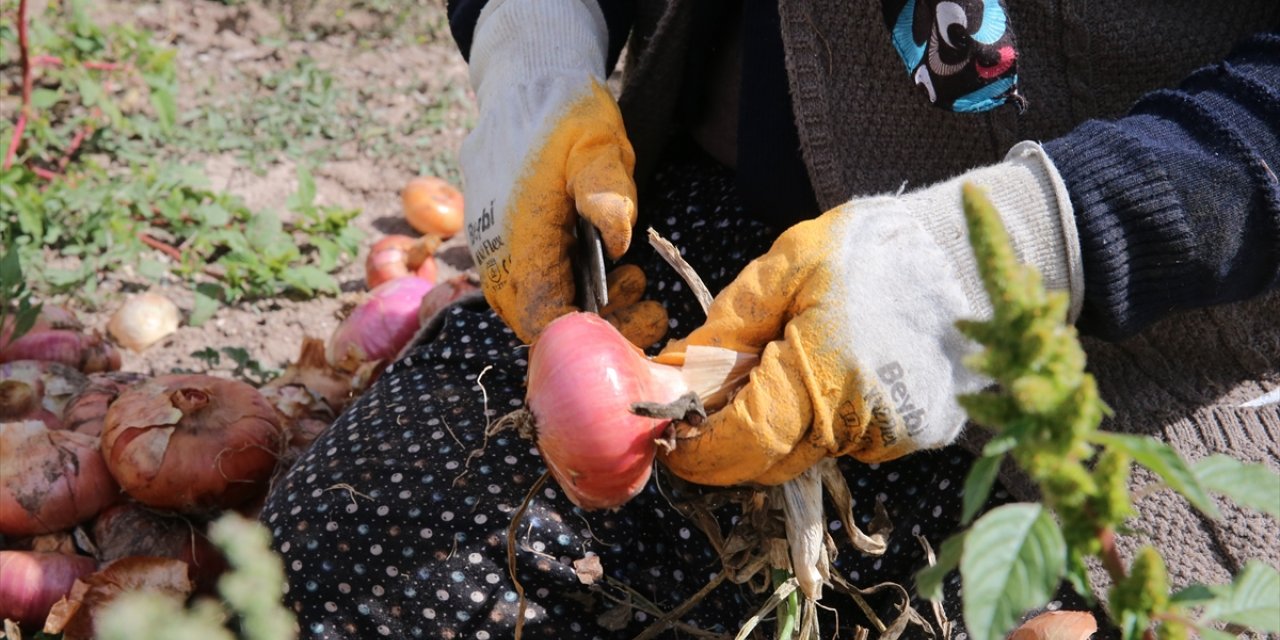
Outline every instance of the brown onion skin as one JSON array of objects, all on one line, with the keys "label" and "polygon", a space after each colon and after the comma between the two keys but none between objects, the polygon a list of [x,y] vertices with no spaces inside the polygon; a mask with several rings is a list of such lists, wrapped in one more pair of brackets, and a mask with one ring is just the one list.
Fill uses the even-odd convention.
[{"label": "brown onion skin", "polygon": [[0,533],[17,537],[57,532],[70,528],[89,519],[119,499],[119,490],[100,455],[98,438],[68,431],[50,430],[39,422],[26,421],[0,424]]},{"label": "brown onion skin", "polygon": [[[19,360],[0,364],[0,382],[16,381],[25,383],[35,390],[41,406],[56,416],[62,413],[70,399],[84,389],[89,383],[88,377],[79,371],[61,363],[29,360]],[[10,417],[1,420],[13,420],[18,419]],[[0,414],[4,414],[4,410],[0,408]]]},{"label": "brown onion skin", "polygon": [[116,371],[90,374],[88,385],[68,401],[62,415],[62,428],[94,436],[100,436],[104,425],[106,413],[111,403],[122,393],[147,377],[141,373]]},{"label": "brown onion skin", "polygon": [[199,514],[241,504],[263,493],[287,438],[280,415],[256,389],[242,382],[203,375],[168,375],[139,384],[116,399],[108,410],[102,438],[102,450],[109,469],[126,493],[147,506]]},{"label": "brown onion skin", "polygon": [[17,620],[23,629],[33,631],[41,628],[53,604],[68,594],[77,579],[96,570],[97,562],[90,557],[50,552],[26,551],[0,551],[0,619]]},{"label": "brown onion skin", "polygon": [[197,590],[203,593],[214,593],[217,579],[227,568],[226,560],[208,538],[205,522],[182,517],[174,514],[148,508],[133,502],[125,502],[113,506],[102,512],[93,522],[92,535],[99,561],[105,563],[123,558],[140,556],[172,558],[186,562],[190,567],[190,575],[197,585]]}]

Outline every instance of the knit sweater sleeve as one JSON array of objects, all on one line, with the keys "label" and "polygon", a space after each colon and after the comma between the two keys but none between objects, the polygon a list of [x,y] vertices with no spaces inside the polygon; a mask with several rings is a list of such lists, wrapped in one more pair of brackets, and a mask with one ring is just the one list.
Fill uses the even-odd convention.
[{"label": "knit sweater sleeve", "polygon": [[1090,120],[1061,138],[1044,144],[1067,186],[1075,212],[1085,274],[1085,297],[1080,330],[1109,340],[1133,334],[1174,311],[1247,299],[1280,285],[1280,74],[1280,32],[1259,34],[1246,41],[1223,62],[1197,70],[1176,89],[1156,91],[1143,97],[1126,116],[1110,121]]},{"label": "knit sweater sleeve", "polygon": [[[633,22],[635,0],[596,0],[604,16],[609,33],[609,51],[606,69],[612,71],[625,44]],[[476,23],[482,10],[489,0],[447,0],[447,8],[450,30],[464,58],[469,60],[472,39]]]}]

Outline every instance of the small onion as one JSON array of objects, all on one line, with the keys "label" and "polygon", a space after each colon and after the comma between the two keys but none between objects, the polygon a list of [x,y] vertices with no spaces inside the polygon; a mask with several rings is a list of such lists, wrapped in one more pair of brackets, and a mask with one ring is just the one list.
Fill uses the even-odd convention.
[{"label": "small onion", "polygon": [[[61,415],[69,401],[89,384],[89,378],[79,371],[61,363],[30,360],[19,360],[0,364],[0,384],[7,382],[21,383],[28,386],[35,394],[41,407],[55,415]],[[17,415],[17,410],[11,407],[7,409],[4,401],[0,399],[0,420],[17,420],[13,417],[7,418],[3,416]],[[14,397],[13,402],[17,403],[22,402],[22,397]]]},{"label": "small onion", "polygon": [[119,344],[135,352],[140,352],[178,330],[180,320],[180,313],[176,304],[166,297],[157,293],[147,292],[132,296],[111,316],[107,329]]},{"label": "small onion", "polygon": [[102,437],[102,450],[109,469],[126,493],[148,506],[191,512],[202,512],[243,503],[264,491],[286,437],[279,415],[257,390],[242,382],[203,375],[168,375],[139,384],[117,398],[108,409]]},{"label": "small onion", "polygon": [[0,363],[24,360],[32,360],[62,363],[86,373],[119,370],[122,364],[120,353],[97,334],[84,334],[77,330],[56,329],[29,332],[0,349]]},{"label": "small onion", "polygon": [[329,363],[344,371],[355,371],[362,364],[391,359],[412,339],[418,329],[418,313],[423,296],[433,287],[432,283],[417,277],[407,276],[386,283],[371,291],[367,300],[356,308],[339,326],[331,337],[326,352]]},{"label": "small onion", "polygon": [[406,219],[412,227],[421,233],[432,234],[446,238],[453,236],[461,230],[463,223],[463,195],[459,190],[441,178],[433,177],[421,177],[411,180],[402,191],[402,202]]},{"label": "small onion", "polygon": [[[52,304],[44,303],[34,323],[28,328],[26,333],[32,333],[54,329],[62,329],[79,331],[85,328],[73,311],[66,307]],[[4,347],[9,343],[12,332],[17,322],[15,316],[7,315],[0,324],[0,347]]]},{"label": "small onion", "polygon": [[66,429],[94,436],[101,434],[107,410],[112,402],[122,393],[134,385],[146,379],[145,375],[134,372],[117,372],[92,373],[88,378],[88,384],[67,403],[62,413],[62,423]]},{"label": "small onion", "polygon": [[535,420],[537,446],[546,464],[572,502],[585,509],[616,508],[638,494],[648,480],[656,454],[656,441],[670,421],[636,416],[631,411],[632,403],[644,401],[669,404],[689,390],[676,368],[651,362],[604,319],[589,313],[571,313],[549,323],[532,346],[529,358],[527,405]]},{"label": "small onion", "polygon": [[49,552],[25,551],[0,551],[0,619],[16,620],[24,629],[35,630],[42,626],[53,604],[67,595],[78,578],[93,572],[96,568],[96,563],[92,557]]},{"label": "small onion", "polygon": [[39,421],[0,423],[0,533],[16,536],[50,533],[66,529],[87,520],[118,499],[118,489],[100,455],[98,438],[68,431],[50,430]]},{"label": "small onion", "polygon": [[439,244],[438,238],[423,237],[417,240],[403,235],[390,235],[381,239],[373,245],[366,260],[366,282],[370,290],[388,281],[408,275],[413,275],[434,283],[438,269],[432,255]]}]

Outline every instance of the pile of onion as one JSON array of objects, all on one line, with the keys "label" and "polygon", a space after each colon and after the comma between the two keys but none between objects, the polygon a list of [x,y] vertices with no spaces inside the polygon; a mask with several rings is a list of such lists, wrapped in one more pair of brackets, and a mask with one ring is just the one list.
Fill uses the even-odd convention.
[{"label": "pile of onion", "polygon": [[446,181],[436,177],[420,177],[412,180],[407,184],[402,192],[402,202],[406,219],[413,228],[421,233],[431,234],[445,238],[452,237],[462,229],[464,215],[463,210],[464,203],[462,193]]},{"label": "pile of onion", "polygon": [[638,416],[632,410],[634,403],[670,404],[692,391],[708,406],[719,405],[754,363],[755,358],[728,350],[709,347],[690,347],[681,368],[649,360],[608,322],[593,313],[571,313],[551,322],[532,345],[529,358],[527,408],[534,421],[537,447],[552,474],[573,503],[585,509],[617,508],[640,492],[648,481],[657,449],[656,441],[663,436],[671,420]]},{"label": "pile of onion", "polygon": [[100,455],[98,438],[74,432],[49,429],[39,421],[0,423],[0,535],[25,536],[62,531],[88,520],[118,499],[118,489]]},{"label": "pile of onion", "polygon": [[264,492],[287,436],[280,416],[256,389],[242,382],[203,375],[172,375],[159,377],[136,386],[119,396],[108,408],[102,436],[102,452],[111,474],[131,497],[152,507],[199,513],[239,505]]},{"label": "pile of onion", "polygon": [[0,329],[0,363],[28,360],[62,363],[86,373],[119,370],[122,364],[120,353],[99,334],[88,332],[72,311],[56,305],[43,305],[37,319],[28,331],[16,339],[11,339],[15,322],[6,322]]}]

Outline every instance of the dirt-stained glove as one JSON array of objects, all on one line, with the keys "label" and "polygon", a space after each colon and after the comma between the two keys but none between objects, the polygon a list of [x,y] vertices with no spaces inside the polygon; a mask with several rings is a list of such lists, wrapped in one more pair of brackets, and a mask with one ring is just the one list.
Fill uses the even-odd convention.
[{"label": "dirt-stained glove", "polygon": [[574,309],[575,287],[570,258],[574,244],[574,226],[580,214],[600,231],[606,253],[615,260],[627,250],[636,214],[636,188],[633,180],[634,156],[615,100],[603,84],[607,54],[607,27],[598,6],[592,0],[494,0],[485,7],[476,24],[469,67],[479,106],[478,123],[463,145],[460,161],[466,183],[465,212],[467,240],[479,270],[486,299],[524,342],[530,342],[549,321]]},{"label": "dirt-stained glove", "polygon": [[961,204],[961,182],[983,185],[1002,214],[1019,258],[1041,270],[1047,287],[1070,291],[1075,318],[1083,293],[1078,244],[1069,199],[1052,163],[1036,143],[1020,143],[997,165],[968,172],[956,179],[903,195],[857,199],[788,230],[714,299],[705,324],[665,350],[661,359],[676,364],[688,345],[710,345],[761,355],[761,360],[730,404],[687,433],[662,460],[679,476],[700,484],[777,483],[788,481],[824,457],[848,455],[869,463],[894,459],[915,450],[942,446],[954,440],[965,419],[955,395],[980,389],[987,381],[963,367],[962,359],[973,348],[954,326],[958,318],[988,318],[991,313],[967,239]]}]

